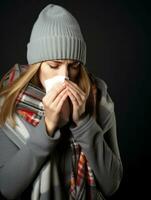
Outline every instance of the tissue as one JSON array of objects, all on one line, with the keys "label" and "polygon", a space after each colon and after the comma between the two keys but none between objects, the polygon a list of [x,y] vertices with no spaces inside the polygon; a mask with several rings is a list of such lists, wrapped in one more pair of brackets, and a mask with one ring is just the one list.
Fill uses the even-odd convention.
[{"label": "tissue", "polygon": [[65,79],[66,80],[69,80],[69,77],[65,76],[55,76],[55,77],[48,79],[44,81],[46,92],[47,94],[51,88],[52,89],[55,85],[56,85],[60,83],[63,83]]},{"label": "tissue", "polygon": [[[68,98],[65,100],[60,112],[60,117],[58,126],[61,127],[65,125],[67,123],[68,123],[70,116],[70,111],[71,111],[69,102],[69,98]],[[62,84],[65,80],[69,80],[69,77],[65,76],[55,76],[55,77],[48,79],[44,81],[46,92],[47,93],[55,86],[59,84]]]}]

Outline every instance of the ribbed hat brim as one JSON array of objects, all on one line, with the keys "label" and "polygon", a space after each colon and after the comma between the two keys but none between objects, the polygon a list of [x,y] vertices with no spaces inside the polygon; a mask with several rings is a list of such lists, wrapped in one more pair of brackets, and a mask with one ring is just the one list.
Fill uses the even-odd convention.
[{"label": "ribbed hat brim", "polygon": [[27,55],[28,63],[31,64],[47,60],[62,59],[71,59],[81,61],[85,66],[86,60],[86,46],[85,42],[78,39],[79,38],[72,37],[50,36],[48,37],[40,38],[40,39],[32,41],[27,45],[28,50],[27,51]]}]

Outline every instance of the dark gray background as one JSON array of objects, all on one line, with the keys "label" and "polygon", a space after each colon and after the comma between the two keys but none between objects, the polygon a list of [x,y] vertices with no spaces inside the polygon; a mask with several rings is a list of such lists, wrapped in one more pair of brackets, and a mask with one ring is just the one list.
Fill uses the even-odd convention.
[{"label": "dark gray background", "polygon": [[151,165],[149,164],[151,156],[150,146],[151,140],[149,125],[150,125],[150,91],[151,87],[149,78],[150,74],[150,33],[151,19],[150,15],[151,7],[148,1],[120,0],[110,1],[112,0],[104,1],[94,0],[89,2],[80,0],[71,1],[71,0],[58,1],[34,0],[6,0],[0,2],[0,42],[1,46],[0,50],[0,77],[11,67],[16,63],[26,64],[26,46],[29,40],[32,27],[40,11],[49,3],[54,3],[59,4],[65,7],[76,17],[79,22],[85,39],[87,44],[87,65],[88,69],[101,78],[105,80],[108,85],[108,90],[115,104],[115,109],[117,120],[117,124],[118,138],[120,150],[124,168],[124,176],[119,189],[111,199],[143,199],[147,199],[146,196],[150,194],[150,189],[146,181],[150,179],[150,169]]}]

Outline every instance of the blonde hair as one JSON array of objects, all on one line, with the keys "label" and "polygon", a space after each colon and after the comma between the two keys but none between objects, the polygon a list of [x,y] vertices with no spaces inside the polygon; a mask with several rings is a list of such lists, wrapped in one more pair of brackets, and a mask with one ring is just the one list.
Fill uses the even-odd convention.
[{"label": "blonde hair", "polygon": [[[21,90],[28,85],[29,82],[31,82],[36,85],[40,87],[42,87],[42,86],[39,79],[39,71],[41,64],[42,63],[37,63],[35,64],[29,65],[28,69],[23,73],[22,72],[21,76],[14,81],[11,86],[9,86],[3,87],[1,82],[0,89],[0,97],[4,97],[4,101],[1,107],[1,113],[3,113],[4,114],[0,114],[0,126],[2,127],[7,119],[8,121],[8,123],[13,127],[17,126],[14,118],[15,108],[15,102],[18,95]],[[80,70],[80,75],[77,81],[79,86],[86,94],[88,97],[90,94],[91,86],[89,77],[87,72],[84,66],[81,65]]]},{"label": "blonde hair", "polygon": [[1,82],[0,89],[0,97],[3,97],[4,101],[2,104],[1,109],[1,113],[3,113],[4,114],[0,114],[0,126],[3,126],[6,120],[8,119],[8,123],[12,126],[15,127],[16,125],[15,119],[14,118],[15,108],[14,104],[15,105],[16,98],[21,90],[26,86],[33,76],[38,70],[40,66],[40,63],[36,64],[30,65],[26,71],[22,73],[20,77],[15,80],[11,86],[9,85],[3,88],[2,84]]}]

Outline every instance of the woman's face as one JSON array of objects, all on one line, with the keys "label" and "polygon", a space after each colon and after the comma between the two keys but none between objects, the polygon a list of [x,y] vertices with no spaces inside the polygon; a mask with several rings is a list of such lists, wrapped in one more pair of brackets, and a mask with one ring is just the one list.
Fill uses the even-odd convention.
[{"label": "woman's face", "polygon": [[62,76],[68,76],[71,81],[76,82],[76,80],[78,76],[80,69],[80,62],[71,60],[49,60],[51,61],[46,61],[42,63],[40,69],[39,73],[39,77],[40,81],[44,88],[44,81],[55,76],[61,75]]}]

